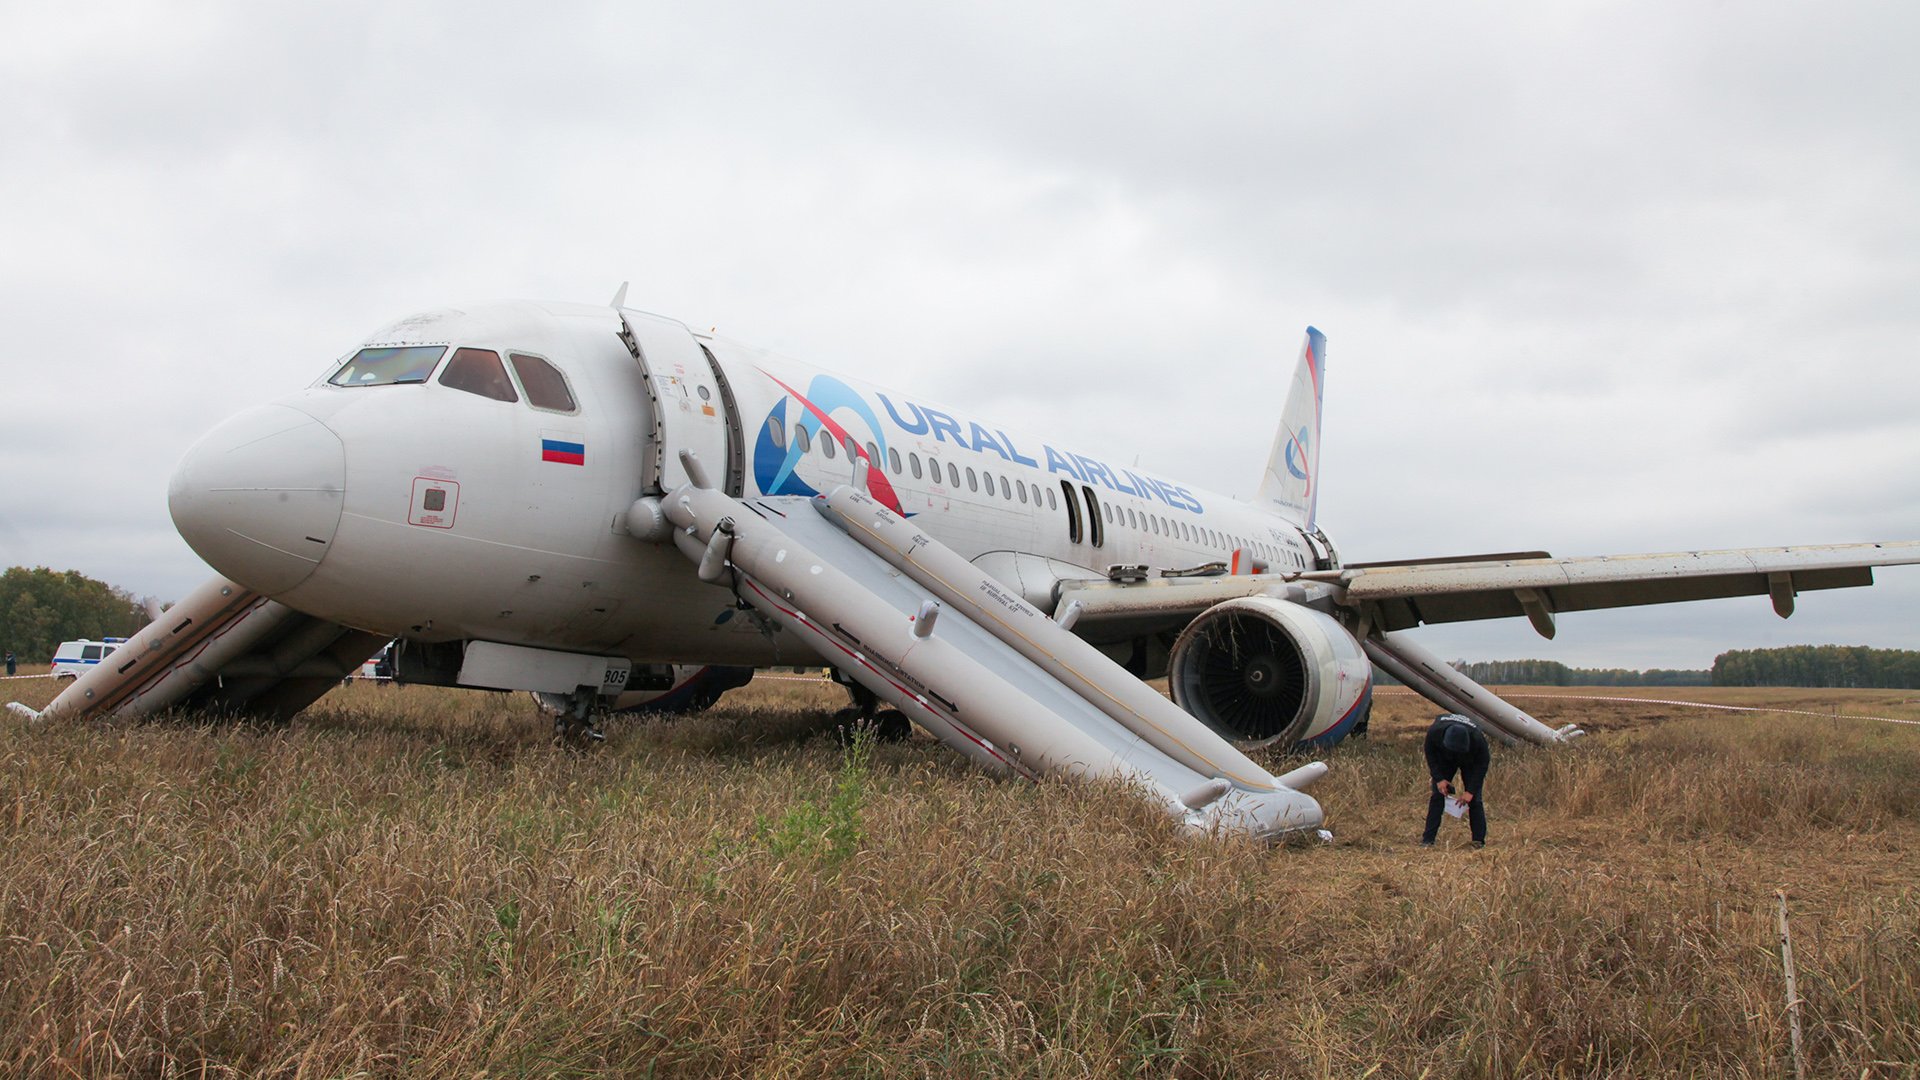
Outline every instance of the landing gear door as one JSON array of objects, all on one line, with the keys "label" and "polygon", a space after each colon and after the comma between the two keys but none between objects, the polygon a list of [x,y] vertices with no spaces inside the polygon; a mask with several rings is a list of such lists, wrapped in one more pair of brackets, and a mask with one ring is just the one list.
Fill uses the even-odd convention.
[{"label": "landing gear door", "polygon": [[642,487],[648,493],[665,493],[688,480],[678,455],[681,450],[692,450],[715,477],[725,468],[730,485],[734,457],[729,428],[733,420],[715,367],[689,329],[675,321],[626,309],[618,309],[623,340],[644,375],[653,419],[652,440],[643,464]]}]

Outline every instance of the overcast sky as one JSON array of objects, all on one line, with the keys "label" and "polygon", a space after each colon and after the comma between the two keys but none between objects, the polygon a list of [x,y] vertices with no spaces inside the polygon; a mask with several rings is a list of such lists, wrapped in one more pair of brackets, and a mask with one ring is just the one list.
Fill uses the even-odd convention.
[{"label": "overcast sky", "polygon": [[[181,451],[222,416],[299,388],[373,329],[411,311],[491,296],[603,302],[631,279],[630,304],[1240,496],[1256,486],[1304,325],[1329,336],[1321,521],[1353,561],[1535,548],[1563,555],[1920,538],[1920,64],[1920,7],[1910,4],[584,4],[170,3],[0,6],[0,562],[70,569],[173,600],[210,574],[171,529],[164,489]],[[1566,617],[1551,644],[1517,620],[1419,632],[1446,656],[1555,658],[1587,666],[1705,666],[1723,649],[1821,641],[1920,649],[1920,567],[1880,571],[1876,588],[1809,594],[1787,623],[1762,598]]]}]

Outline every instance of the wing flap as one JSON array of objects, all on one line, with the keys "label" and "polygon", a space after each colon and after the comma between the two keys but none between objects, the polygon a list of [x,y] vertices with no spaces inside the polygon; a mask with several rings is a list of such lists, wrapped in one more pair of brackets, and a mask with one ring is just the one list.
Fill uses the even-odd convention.
[{"label": "wing flap", "polygon": [[1556,613],[1749,596],[1771,596],[1776,610],[1789,614],[1796,593],[1873,584],[1872,567],[1920,563],[1920,541],[1895,542],[1566,558],[1523,556],[1464,562],[1457,559],[1370,564],[1337,571],[1134,582],[1084,582],[1064,589],[1059,603],[1080,602],[1082,632],[1097,640],[1117,629],[1176,626],[1223,599],[1262,594],[1280,595],[1291,586],[1332,585],[1335,603],[1362,611],[1368,628],[1393,632],[1424,624],[1526,616],[1549,637]]}]

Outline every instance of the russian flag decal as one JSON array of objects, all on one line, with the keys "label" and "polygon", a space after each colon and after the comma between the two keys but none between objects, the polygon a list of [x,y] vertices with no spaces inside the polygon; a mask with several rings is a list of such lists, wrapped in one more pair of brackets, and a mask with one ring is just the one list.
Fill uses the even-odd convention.
[{"label": "russian flag decal", "polygon": [[541,460],[545,462],[554,462],[573,465],[584,465],[585,446],[583,441],[573,441],[548,437],[543,437],[541,443],[542,451]]}]

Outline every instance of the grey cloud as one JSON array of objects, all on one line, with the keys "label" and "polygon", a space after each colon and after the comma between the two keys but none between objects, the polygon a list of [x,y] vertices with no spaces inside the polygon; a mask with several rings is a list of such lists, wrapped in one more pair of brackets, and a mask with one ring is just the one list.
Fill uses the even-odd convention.
[{"label": "grey cloud", "polygon": [[[601,301],[626,278],[639,305],[1075,445],[1245,495],[1263,462],[1303,324],[1331,336],[1322,517],[1354,558],[1541,546],[1568,553],[1917,536],[1920,375],[1915,372],[1919,135],[1906,116],[1920,77],[1903,56],[1920,15],[1893,5],[1352,7],[1335,10],[989,4],[927,9],[870,3],[785,8],[346,4],[308,11],[219,3],[191,8],[12,9],[0,17],[0,93],[20,105],[0,121],[0,305],[10,348],[0,416],[0,473],[33,475],[48,444],[118,468],[92,507],[37,493],[0,504],[33,562],[85,556],[135,589],[204,572],[165,527],[165,475],[188,441],[225,414],[303,384],[369,330],[410,310],[498,294]],[[1745,620],[1710,606],[1649,612],[1647,623],[1596,621],[1555,648],[1631,651],[1746,632]],[[1890,645],[1914,638],[1875,604],[1920,593],[1894,573],[1879,590],[1834,594],[1833,611]],[[108,408],[63,409],[74,377],[117,392]],[[86,531],[131,537],[115,555]]]}]

